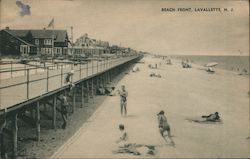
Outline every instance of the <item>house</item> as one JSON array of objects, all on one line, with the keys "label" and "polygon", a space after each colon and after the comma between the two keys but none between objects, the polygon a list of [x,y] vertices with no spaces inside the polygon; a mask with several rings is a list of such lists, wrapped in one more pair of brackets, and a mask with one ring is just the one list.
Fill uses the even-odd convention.
[{"label": "house", "polygon": [[[6,29],[0,31],[0,55],[3,56],[12,56],[31,55],[36,55],[37,53],[37,47],[29,41],[33,38],[30,32],[26,32],[24,37],[26,38],[24,39],[23,39],[13,34]],[[22,33],[24,36],[23,32]],[[21,32],[20,33],[21,35]]]},{"label": "house", "polygon": [[[69,43],[67,32],[66,30],[49,30],[45,29],[35,30],[12,30],[7,27],[6,29],[0,31],[1,43],[1,54],[4,55],[21,55],[27,53],[25,54],[34,55],[49,55],[53,56],[60,55],[66,55],[68,51],[68,41]],[[52,36],[54,37],[52,40]],[[54,48],[53,52],[52,48]],[[3,41],[4,43],[1,42]]]},{"label": "house", "polygon": [[[66,55],[68,51],[68,44],[69,40],[68,38],[67,31],[65,30],[48,30],[44,29],[40,30],[30,30],[34,40],[31,42],[37,46],[37,52],[38,54],[53,55],[51,56],[58,55]],[[52,47],[54,47],[53,53],[52,51]],[[52,35],[55,38],[53,39],[52,40]],[[53,46],[52,44],[53,41]]]},{"label": "house", "polygon": [[84,34],[84,35],[80,37],[76,40],[75,45],[74,43],[75,48],[81,48],[83,49],[79,52],[78,50],[78,54],[85,54],[87,56],[102,56],[100,55],[110,53],[109,48],[109,42],[105,41],[98,40],[94,39],[88,37],[88,34]]}]

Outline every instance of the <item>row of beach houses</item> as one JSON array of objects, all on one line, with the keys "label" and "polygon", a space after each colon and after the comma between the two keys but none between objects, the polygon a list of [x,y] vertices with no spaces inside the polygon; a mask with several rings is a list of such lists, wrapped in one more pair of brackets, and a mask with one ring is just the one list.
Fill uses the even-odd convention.
[{"label": "row of beach houses", "polygon": [[11,29],[8,26],[4,29],[0,30],[0,53],[1,57],[8,56],[35,56],[44,55],[54,57],[66,56],[83,57],[92,57],[106,55],[113,55],[111,54],[119,55],[134,54],[139,52],[130,48],[121,47],[117,45],[110,46],[109,43],[110,42],[98,40],[88,37],[88,34],[85,34],[79,38],[74,42],[70,39],[66,30],[38,29],[37,30],[27,29],[23,30]]}]

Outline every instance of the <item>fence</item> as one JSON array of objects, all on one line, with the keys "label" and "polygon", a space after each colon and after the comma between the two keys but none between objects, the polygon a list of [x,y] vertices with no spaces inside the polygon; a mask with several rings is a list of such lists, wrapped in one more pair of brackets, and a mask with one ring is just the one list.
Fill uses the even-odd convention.
[{"label": "fence", "polygon": [[[31,75],[32,68],[25,69],[25,76],[14,78],[10,80],[0,83],[1,102],[0,110],[7,107],[27,100],[44,94],[62,87],[67,84],[64,81],[64,76],[73,69],[74,73],[72,80],[74,82],[99,73],[126,62],[138,57],[138,55],[134,55],[132,56],[125,57],[114,59],[108,59],[92,60],[86,63],[70,64],[70,68],[65,65],[56,65],[47,67],[43,73],[35,74]],[[12,99],[15,97],[15,100]]]}]

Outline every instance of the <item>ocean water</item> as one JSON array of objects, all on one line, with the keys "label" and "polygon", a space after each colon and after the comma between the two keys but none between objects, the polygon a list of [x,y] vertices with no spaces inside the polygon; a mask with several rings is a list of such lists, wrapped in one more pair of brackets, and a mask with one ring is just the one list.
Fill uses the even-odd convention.
[{"label": "ocean water", "polygon": [[186,59],[191,60],[192,63],[205,66],[208,63],[212,62],[216,62],[219,64],[215,67],[217,68],[229,70],[238,72],[242,72],[243,68],[247,70],[247,73],[249,73],[249,60],[250,60],[249,56],[207,56],[201,55],[203,56],[197,55],[180,55],[178,56],[170,56],[173,58],[178,59],[182,60],[181,59],[185,60]]}]

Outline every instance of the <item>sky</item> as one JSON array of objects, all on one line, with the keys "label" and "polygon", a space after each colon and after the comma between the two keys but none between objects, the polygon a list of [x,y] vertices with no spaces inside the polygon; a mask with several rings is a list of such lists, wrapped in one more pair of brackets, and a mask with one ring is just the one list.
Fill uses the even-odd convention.
[{"label": "sky", "polygon": [[[118,45],[152,53],[165,55],[172,54],[197,55],[249,55],[249,4],[248,0],[204,0],[200,1],[196,0],[124,0],[18,0],[30,6],[30,15],[20,16],[20,9],[16,4],[16,0],[0,0],[0,26],[3,30],[7,25],[11,29],[40,29],[47,27],[52,18],[54,18],[55,29],[66,29],[71,37],[70,27],[73,26],[73,35],[74,41],[79,37],[86,33],[92,38],[108,41],[112,44]],[[161,8],[191,8],[193,12],[163,12]],[[221,8],[222,12],[196,12],[194,8]],[[224,12],[222,8],[228,8],[229,11]]]}]

